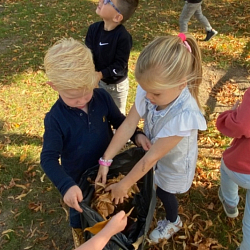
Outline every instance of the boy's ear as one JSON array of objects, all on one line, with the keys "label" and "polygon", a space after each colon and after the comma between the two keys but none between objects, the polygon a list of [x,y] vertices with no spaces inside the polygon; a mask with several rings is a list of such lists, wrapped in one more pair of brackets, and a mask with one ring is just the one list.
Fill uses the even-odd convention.
[{"label": "boy's ear", "polygon": [[116,16],[115,14],[115,18],[114,16],[113,21],[117,23],[121,23],[123,19],[123,15],[118,13],[117,14]]},{"label": "boy's ear", "polygon": [[45,82],[50,86],[56,91],[57,91],[57,90],[56,86],[50,81]]}]

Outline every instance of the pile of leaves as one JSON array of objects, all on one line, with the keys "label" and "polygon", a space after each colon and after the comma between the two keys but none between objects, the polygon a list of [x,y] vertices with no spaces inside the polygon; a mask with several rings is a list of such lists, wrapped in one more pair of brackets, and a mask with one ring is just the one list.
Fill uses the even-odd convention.
[{"label": "pile of leaves", "polygon": [[[106,220],[111,216],[120,211],[116,211],[122,206],[116,206],[112,200],[111,199],[111,194],[109,191],[105,191],[106,188],[111,185],[117,183],[122,179],[126,177],[120,173],[117,177],[113,177],[112,179],[108,179],[106,184],[98,183],[95,184],[96,186],[95,192],[91,203],[91,207],[95,210]],[[125,203],[129,203],[129,202],[135,193],[141,192],[140,191],[136,183],[130,187],[127,194],[128,196],[129,197],[124,199]],[[90,179],[88,180],[92,183],[94,182]]]}]

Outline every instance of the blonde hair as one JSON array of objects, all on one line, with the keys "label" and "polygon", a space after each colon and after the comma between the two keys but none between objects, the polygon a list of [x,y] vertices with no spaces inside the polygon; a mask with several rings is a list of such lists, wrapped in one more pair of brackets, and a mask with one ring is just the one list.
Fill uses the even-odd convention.
[{"label": "blonde hair", "polygon": [[180,85],[186,83],[192,95],[196,100],[199,107],[201,108],[201,106],[198,98],[199,86],[202,80],[202,66],[201,53],[197,43],[194,37],[185,32],[186,40],[190,47],[192,52],[189,51],[179,36],[171,35],[155,38],[150,44],[145,47],[139,56],[136,64],[135,73],[136,80],[142,85],[152,88],[161,89],[172,88]]},{"label": "blonde hair", "polygon": [[55,43],[51,48],[49,48],[45,56],[44,61],[45,71],[49,79],[58,90],[77,89],[83,89],[90,90],[94,89],[97,85],[97,79],[91,51],[84,45],[80,42],[75,40],[72,38],[63,38]]}]

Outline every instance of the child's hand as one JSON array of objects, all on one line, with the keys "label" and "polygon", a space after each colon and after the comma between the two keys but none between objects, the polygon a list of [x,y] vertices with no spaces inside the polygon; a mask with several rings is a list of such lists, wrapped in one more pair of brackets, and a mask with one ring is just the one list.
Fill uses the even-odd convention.
[{"label": "child's hand", "polygon": [[143,134],[137,134],[135,138],[136,145],[139,147],[144,147],[142,148],[146,151],[148,151],[152,145],[149,139]]},{"label": "child's hand", "polygon": [[238,109],[236,108],[239,106],[240,102],[238,99],[232,108],[232,110]]},{"label": "child's hand", "polygon": [[127,188],[123,186],[122,186],[121,182],[117,182],[119,183],[113,184],[111,185],[106,188],[105,191],[111,191],[111,201],[115,200],[115,204],[123,203],[124,199],[125,198],[123,197],[128,198],[128,188]]},{"label": "child's hand", "polygon": [[64,196],[63,199],[66,204],[70,207],[75,209],[76,210],[80,212],[83,212],[78,203],[79,201],[80,203],[83,199],[83,197],[81,189],[76,185],[75,185],[68,189],[68,190]]},{"label": "child's hand", "polygon": [[109,171],[109,167],[100,165],[99,168],[96,179],[95,178],[95,183],[100,182],[103,184],[106,184],[108,171]]},{"label": "child's hand", "polygon": [[114,235],[121,231],[123,231],[127,224],[127,217],[124,211],[122,210],[114,216],[112,218],[105,227],[106,230],[112,235]]},{"label": "child's hand", "polygon": [[103,77],[102,72],[97,72],[96,70],[96,77],[98,81],[99,82]]}]

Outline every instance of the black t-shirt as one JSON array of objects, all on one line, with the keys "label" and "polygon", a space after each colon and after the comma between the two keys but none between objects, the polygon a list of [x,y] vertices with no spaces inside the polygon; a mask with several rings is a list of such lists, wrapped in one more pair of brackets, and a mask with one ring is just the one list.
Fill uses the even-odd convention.
[{"label": "black t-shirt", "polygon": [[132,49],[132,37],[128,32],[123,25],[119,25],[114,29],[110,31],[104,30],[104,23],[102,20],[101,22],[97,22],[91,25],[88,30],[85,41],[86,46],[92,51],[96,71],[101,71],[103,76],[103,81],[108,84],[115,84],[120,82],[127,78],[128,70],[128,63],[131,47]]}]

